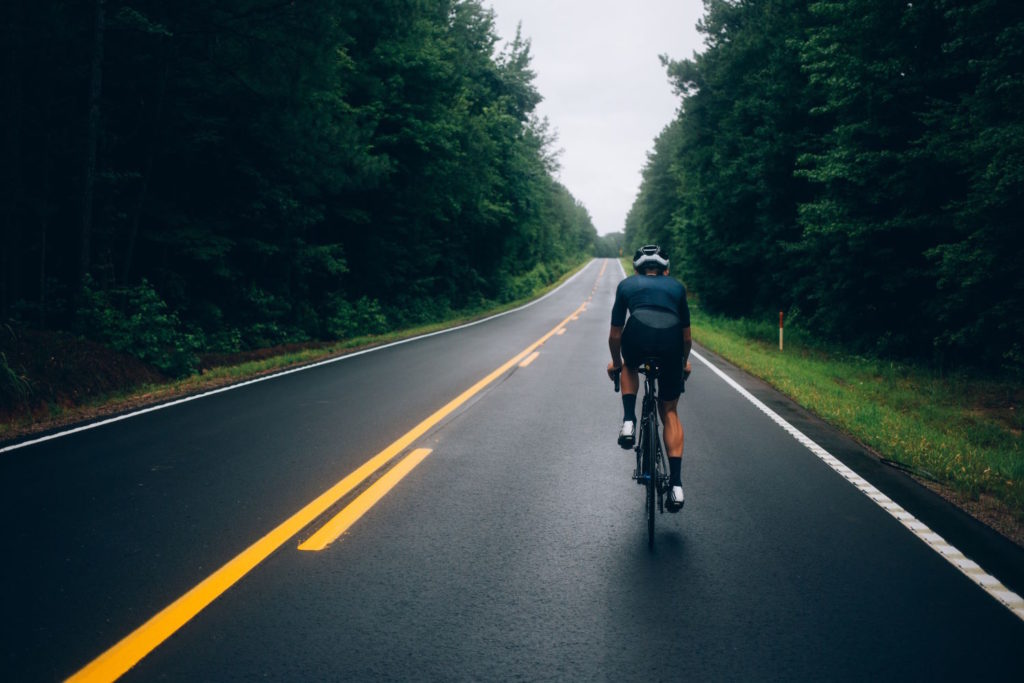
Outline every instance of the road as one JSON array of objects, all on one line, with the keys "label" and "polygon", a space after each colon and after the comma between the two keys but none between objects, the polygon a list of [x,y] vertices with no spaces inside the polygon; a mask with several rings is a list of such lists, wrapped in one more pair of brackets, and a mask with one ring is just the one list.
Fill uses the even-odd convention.
[{"label": "road", "polygon": [[[876,680],[943,679],[1018,680],[1024,668],[1024,618],[1011,609],[1024,573],[1021,551],[950,508],[901,474],[880,466],[852,442],[703,349],[680,406],[686,435],[684,511],[659,516],[655,549],[648,551],[640,488],[630,481],[631,457],[614,444],[622,408],[603,372],[610,306],[621,270],[616,262],[596,260],[556,292],[527,308],[457,330],[403,343],[0,454],[0,506],[6,551],[2,572],[5,681],[64,680],[92,663],[100,679],[151,680]],[[870,482],[868,495],[773,420],[726,377]],[[379,492],[378,500],[321,550],[302,549],[326,523]],[[964,573],[937,552],[932,530],[985,569]],[[337,485],[377,455],[388,464],[339,495]],[[870,497],[895,500],[903,522]]]}]

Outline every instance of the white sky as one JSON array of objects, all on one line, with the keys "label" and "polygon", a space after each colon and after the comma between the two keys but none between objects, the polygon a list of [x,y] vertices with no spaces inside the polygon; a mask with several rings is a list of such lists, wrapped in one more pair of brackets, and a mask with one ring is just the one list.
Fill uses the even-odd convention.
[{"label": "white sky", "polygon": [[496,29],[503,41],[511,41],[521,20],[523,36],[531,41],[532,66],[537,75],[535,84],[544,99],[536,113],[547,117],[558,135],[557,147],[562,148],[560,180],[589,211],[599,234],[623,230],[626,215],[639,189],[642,168],[655,137],[671,121],[680,104],[657,57],[664,53],[677,60],[690,57],[703,47],[695,26],[703,11],[702,0],[484,0],[496,13]]}]

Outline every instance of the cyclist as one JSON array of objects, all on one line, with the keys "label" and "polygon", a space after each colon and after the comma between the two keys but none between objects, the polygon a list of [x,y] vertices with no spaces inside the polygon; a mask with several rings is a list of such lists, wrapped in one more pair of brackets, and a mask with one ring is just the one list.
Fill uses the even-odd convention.
[{"label": "cyclist", "polygon": [[625,449],[633,448],[636,431],[636,401],[639,384],[637,368],[645,357],[657,356],[661,361],[661,370],[658,380],[659,411],[662,423],[664,440],[670,467],[669,494],[666,507],[673,513],[684,507],[684,496],[681,481],[681,461],[684,444],[684,432],[677,413],[678,398],[684,389],[684,372],[688,375],[691,369],[688,357],[692,347],[689,311],[685,288],[678,280],[669,277],[669,258],[658,245],[648,245],[636,250],[633,260],[635,274],[619,282],[612,310],[609,343],[612,360],[606,369],[612,379],[621,369],[621,388],[624,417],[618,440],[619,445]]}]

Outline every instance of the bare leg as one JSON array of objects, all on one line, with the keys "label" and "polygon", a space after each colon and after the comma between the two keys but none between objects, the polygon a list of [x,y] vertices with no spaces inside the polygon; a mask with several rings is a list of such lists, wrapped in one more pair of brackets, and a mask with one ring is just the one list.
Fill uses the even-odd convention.
[{"label": "bare leg", "polygon": [[620,387],[622,394],[630,394],[635,395],[638,393],[639,383],[637,370],[623,364],[620,379]]},{"label": "bare leg", "polygon": [[664,440],[669,462],[669,498],[666,504],[666,509],[670,512],[677,512],[682,508],[683,500],[681,481],[681,463],[684,444],[684,432],[677,411],[678,399],[670,401],[659,401],[659,410],[664,427],[663,432]]},{"label": "bare leg", "polygon": [[[681,458],[684,450],[684,431],[677,412],[678,399],[670,401],[659,401],[659,411],[663,426],[663,435],[668,458]],[[625,384],[623,380],[623,391],[625,391]]]}]

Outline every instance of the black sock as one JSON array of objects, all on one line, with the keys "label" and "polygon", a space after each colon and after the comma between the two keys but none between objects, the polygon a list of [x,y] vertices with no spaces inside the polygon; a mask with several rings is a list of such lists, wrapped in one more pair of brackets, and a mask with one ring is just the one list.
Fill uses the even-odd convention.
[{"label": "black sock", "polygon": [[637,395],[635,394],[628,394],[622,393],[622,400],[624,411],[624,421],[629,421],[636,422],[636,418],[635,411]]},{"label": "black sock", "polygon": [[671,486],[677,485],[681,486],[681,458],[668,457],[670,473],[669,482]]}]

